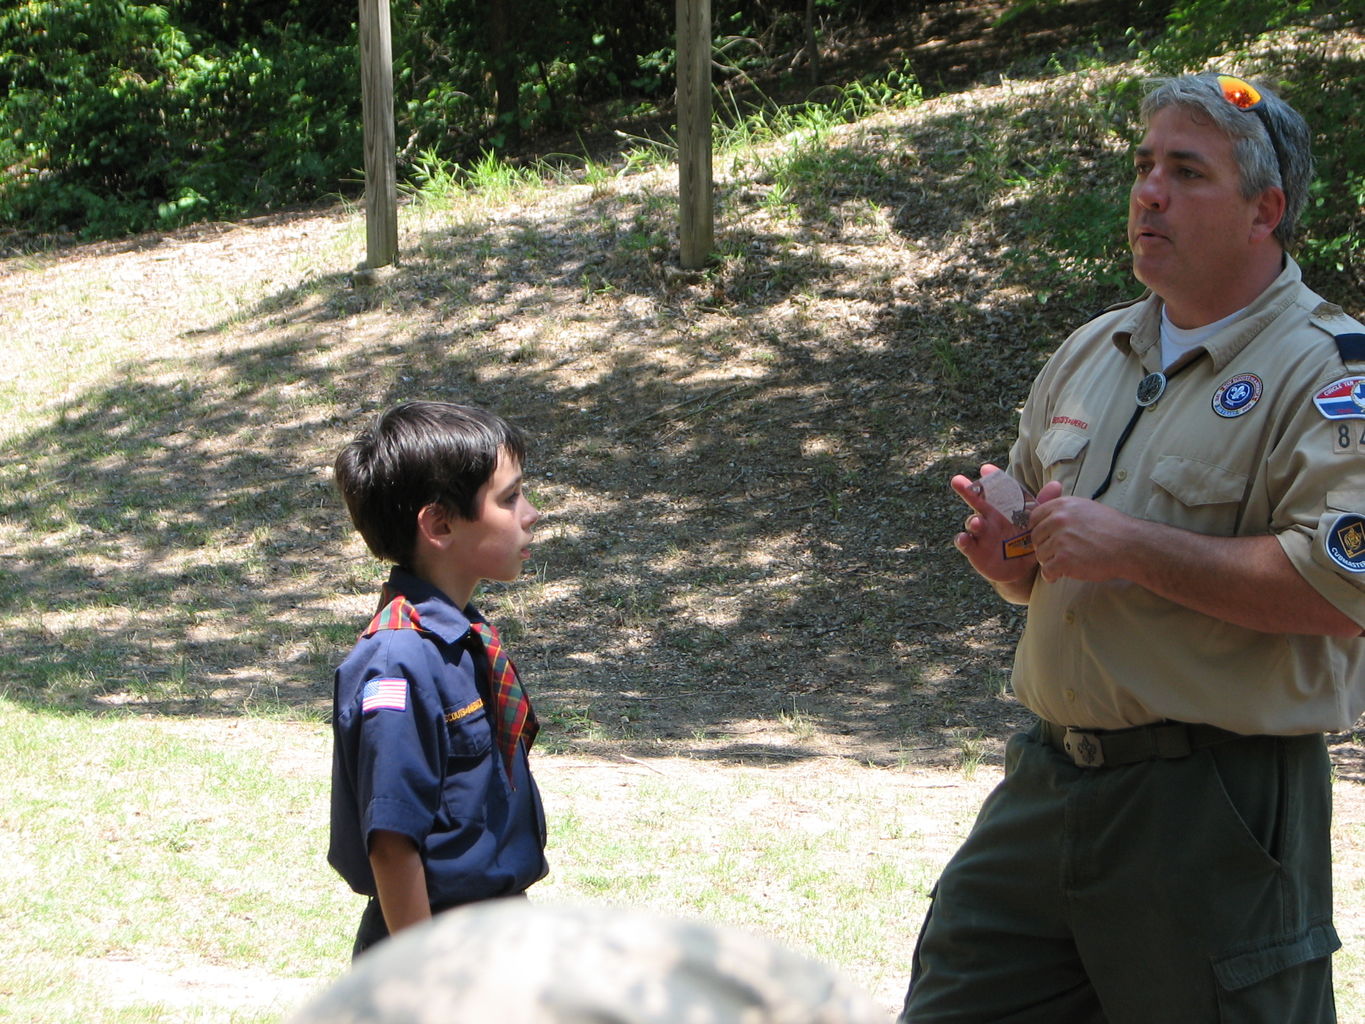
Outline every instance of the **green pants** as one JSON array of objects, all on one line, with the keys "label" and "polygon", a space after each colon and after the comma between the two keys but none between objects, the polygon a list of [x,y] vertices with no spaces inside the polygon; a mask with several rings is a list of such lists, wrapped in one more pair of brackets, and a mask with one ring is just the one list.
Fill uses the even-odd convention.
[{"label": "green pants", "polygon": [[1109,768],[1080,768],[1044,741],[1039,729],[1010,739],[1005,778],[984,804],[972,831],[939,880],[917,947],[901,1024],[1198,1024],[1208,1022],[1321,1024],[1335,1020],[1329,955],[1341,945],[1331,922],[1330,773],[1322,737],[1241,737],[1182,757]]}]

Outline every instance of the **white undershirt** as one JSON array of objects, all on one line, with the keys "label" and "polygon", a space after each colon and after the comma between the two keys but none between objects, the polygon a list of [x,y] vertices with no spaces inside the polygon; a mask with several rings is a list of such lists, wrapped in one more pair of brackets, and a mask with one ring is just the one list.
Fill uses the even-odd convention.
[{"label": "white undershirt", "polygon": [[1245,307],[1213,323],[1192,329],[1179,328],[1170,321],[1163,304],[1161,315],[1160,339],[1161,343],[1162,366],[1164,370],[1168,371],[1189,353],[1203,346],[1204,342],[1244,314],[1249,307]]}]

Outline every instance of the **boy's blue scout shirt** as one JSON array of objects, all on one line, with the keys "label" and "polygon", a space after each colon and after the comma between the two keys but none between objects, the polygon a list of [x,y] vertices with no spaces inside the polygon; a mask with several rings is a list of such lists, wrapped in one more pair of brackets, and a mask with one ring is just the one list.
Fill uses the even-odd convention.
[{"label": "boy's blue scout shirt", "polygon": [[377,892],[368,856],[369,838],[375,830],[393,831],[414,839],[425,867],[429,901],[436,908],[519,893],[546,874],[544,813],[523,746],[518,744],[511,787],[492,732],[487,659],[469,624],[483,619],[471,604],[462,613],[442,592],[409,573],[395,567],[384,592],[394,598],[381,609],[335,674],[333,775],[329,861],[355,892],[373,896]]}]

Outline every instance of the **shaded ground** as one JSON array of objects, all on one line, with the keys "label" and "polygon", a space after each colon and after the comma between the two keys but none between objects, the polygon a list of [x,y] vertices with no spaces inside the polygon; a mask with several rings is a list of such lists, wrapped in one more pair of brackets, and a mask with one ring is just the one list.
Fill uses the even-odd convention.
[{"label": "shaded ground", "polygon": [[[68,711],[173,716],[207,744],[255,742],[200,718],[326,713],[331,670],[369,614],[381,572],[351,535],[327,474],[334,453],[374,411],[410,397],[475,401],[517,418],[532,434],[531,488],[546,514],[528,578],[484,595],[529,680],[544,723],[537,773],[551,801],[591,774],[594,799],[613,809],[632,780],[779,777],[792,795],[763,809],[799,828],[825,828],[825,805],[914,790],[913,836],[868,834],[887,857],[949,854],[997,772],[1001,741],[1026,718],[1006,690],[1010,655],[1022,620],[967,571],[949,543],[963,512],[944,484],[950,474],[1005,455],[1017,407],[1038,364],[1069,328],[1129,286],[1074,263],[1059,280],[1045,225],[1090,197],[1106,212],[1122,182],[1123,136],[1087,126],[1097,75],[1035,76],[1024,63],[1004,82],[979,59],[982,5],[944,6],[958,21],[914,36],[848,42],[892,66],[909,52],[926,82],[981,85],[799,144],[719,159],[717,264],[701,276],[677,271],[671,174],[644,174],[560,187],[488,208],[403,212],[402,264],[359,289],[350,275],[365,253],[359,218],[343,210],[265,218],[0,262],[0,640],[0,695],[58,716]],[[310,983],[190,956],[132,958],[92,952],[71,973],[82,984],[179,1011],[280,1009],[303,999]],[[1351,735],[1335,737],[1334,862],[1346,951],[1338,957],[1338,994],[1347,1020],[1357,995],[1365,758]],[[899,998],[914,928],[889,936],[895,978],[866,981],[889,1009]],[[325,773],[313,746],[270,762],[276,772]],[[1032,188],[1047,156],[1065,164],[1059,189]],[[869,774],[857,762],[907,768]]]},{"label": "shaded ground", "polygon": [[[532,581],[488,594],[549,719],[572,745],[733,756],[841,753],[880,760],[936,754],[1014,714],[1000,676],[1016,622],[959,572],[945,536],[960,517],[941,486],[947,474],[1000,448],[967,433],[982,414],[911,324],[896,291],[921,289],[849,238],[770,263],[749,256],[731,273],[673,291],[651,271],[653,255],[619,265],[635,202],[582,190],[498,214],[495,225],[433,232],[376,291],[353,292],[340,272],[306,294],[283,292],[232,324],[179,325],[124,381],[73,397],[57,422],[22,439],[25,461],[8,463],[10,566],[8,658],[39,700],[203,711],[206,699],[230,714],[259,698],[323,706],[330,668],[369,609],[377,573],[349,535],[324,473],[332,454],[373,410],[409,396],[457,397],[513,413],[536,439],[530,470],[545,517]],[[115,277],[124,283],[104,301],[136,315],[180,292],[178,276],[203,259],[217,283],[316,243],[337,221],[264,223],[166,239],[146,249],[69,253],[42,278],[59,291],[69,276]],[[882,223],[875,226],[907,269],[925,260]],[[853,293],[848,282],[865,274],[891,275],[871,297]],[[755,232],[742,249],[794,244]],[[998,398],[986,414],[1007,419],[1011,399]],[[34,282],[14,274],[0,285],[30,291]]]},{"label": "shaded ground", "polygon": [[[1119,247],[1122,136],[1082,120],[1101,73],[1031,77],[1019,77],[782,146],[718,160],[718,263],[702,275],[675,270],[674,181],[667,171],[555,187],[492,207],[404,213],[403,261],[368,288],[351,282],[364,251],[356,217],[342,212],[251,220],[0,264],[0,325],[14,340],[0,362],[0,390],[16,400],[0,477],[2,693],[46,707],[222,714],[280,704],[325,712],[331,670],[370,611],[381,573],[350,533],[328,479],[332,455],[375,411],[410,397],[448,398],[485,405],[518,419],[534,438],[529,472],[544,518],[529,579],[484,596],[533,687],[552,747],[606,755],[788,760],[834,755],[879,763],[970,763],[997,758],[1001,740],[1026,717],[1006,692],[1009,659],[1022,618],[967,571],[949,542],[963,511],[945,487],[950,475],[1005,456],[1018,404],[1043,357],[1071,327],[1130,288],[1074,266],[1066,290],[1044,291],[1041,230],[1059,203],[1046,189],[999,195],[1001,176],[1036,176],[1035,154],[1059,156],[1058,109],[1078,115],[1064,123],[1067,202],[1098,195]],[[973,67],[970,33],[944,28],[942,51]],[[992,141],[1005,123],[1019,141],[1009,152]],[[1360,772],[1349,744],[1340,756],[1343,773]]]}]

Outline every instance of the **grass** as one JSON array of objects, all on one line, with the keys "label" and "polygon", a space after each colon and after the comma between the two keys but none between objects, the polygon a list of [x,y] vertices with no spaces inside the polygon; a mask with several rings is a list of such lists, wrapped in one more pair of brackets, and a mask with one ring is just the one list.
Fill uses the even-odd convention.
[{"label": "grass", "polygon": [[[0,812],[9,849],[0,872],[0,902],[17,928],[0,954],[0,1021],[52,1024],[210,1020],[238,1024],[273,1021],[345,970],[360,904],[325,864],[330,732],[324,724],[277,716],[183,720],[38,714],[0,699],[0,755],[11,770],[10,793]],[[532,892],[536,900],[605,903],[716,921],[756,930],[841,967],[890,1005],[899,997],[917,919],[932,881],[983,790],[979,781],[966,794],[897,773],[851,766],[813,778],[804,767],[732,770],[673,760],[609,763],[541,752],[535,761],[549,817],[552,875]]]},{"label": "grass", "polygon": [[[912,107],[922,101],[922,92],[908,65],[841,87],[830,99],[791,106],[766,103],[745,111],[731,98],[717,96],[724,113],[714,126],[716,159],[730,159],[737,173],[761,150],[758,162],[764,176],[774,181],[768,205],[779,212],[791,179],[800,179],[810,188],[847,170],[823,161],[831,131],[882,110]],[[625,176],[665,170],[676,157],[676,144],[669,139],[651,139],[622,135],[623,146],[613,165],[589,158],[556,153],[517,167],[488,152],[467,167],[460,168],[428,149],[414,163],[411,186],[407,190],[420,217],[495,208],[556,184],[582,183],[590,186],[595,197],[608,193],[611,183]],[[634,248],[650,248],[655,244],[652,232],[628,234],[626,244]]]},{"label": "grass", "polygon": [[[341,945],[337,928],[351,908],[319,870],[325,850],[327,734],[321,725],[257,718],[186,721],[36,714],[0,700],[0,755],[11,768],[11,786],[1,811],[8,848],[0,879],[0,895],[9,921],[23,921],[22,935],[0,952],[0,1020],[39,1022],[196,1020],[247,1022],[278,1020],[281,1008],[267,993],[277,990],[296,1000],[333,972]],[[192,980],[210,969],[218,973],[227,1005],[195,1005]]]},{"label": "grass", "polygon": [[[550,814],[553,873],[537,898],[616,902],[751,926],[841,966],[889,1008],[898,1003],[926,893],[999,769],[999,742],[1014,714],[1001,684],[1019,617],[986,597],[941,538],[961,512],[940,498],[946,474],[986,457],[1002,458],[1029,369],[1096,302],[1117,143],[1105,83],[1132,68],[1000,86],[923,105],[904,80],[817,108],[738,114],[721,134],[719,259],[696,280],[668,277],[674,205],[658,146],[583,168],[436,167],[404,213],[403,264],[370,289],[350,286],[364,239],[355,211],[28,257],[1,265],[0,466],[0,755],[15,777],[0,813],[12,853],[0,866],[0,894],[13,935],[0,955],[0,1021],[263,1021],[343,969],[357,906],[324,865],[328,740],[321,723],[331,669],[371,607],[382,572],[345,528],[327,473],[333,452],[376,409],[410,397],[450,397],[512,411],[542,443],[531,471],[543,520],[532,578],[484,595],[535,683],[546,728],[537,763]],[[1360,783],[1338,780],[1339,923],[1348,947],[1337,960],[1342,1020],[1365,1020]],[[838,633],[848,625],[867,646],[853,668]],[[1055,121],[1076,144],[1057,163]],[[1095,205],[1068,202],[1080,181]]]},{"label": "grass", "polygon": [[[276,1021],[345,970],[360,904],[325,864],[330,735],[327,726],[284,714],[183,720],[39,714],[0,699],[0,755],[10,772],[9,794],[0,811],[9,850],[0,868],[0,901],[14,927],[0,955],[0,1021],[51,1024]],[[920,773],[841,764],[735,768],[671,758],[610,762],[542,751],[534,759],[549,818],[551,875],[531,892],[535,901],[609,904],[722,923],[758,932],[836,966],[890,1012],[902,996],[915,935],[933,883],[1000,771],[974,763],[958,773]],[[1338,872],[1355,880],[1338,886],[1339,924],[1348,946],[1336,959],[1341,1020],[1365,1020],[1365,969],[1358,950],[1365,907],[1365,828],[1357,818],[1336,825]]]}]

